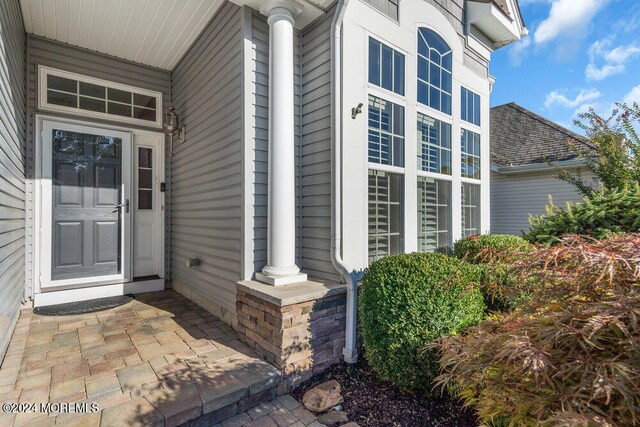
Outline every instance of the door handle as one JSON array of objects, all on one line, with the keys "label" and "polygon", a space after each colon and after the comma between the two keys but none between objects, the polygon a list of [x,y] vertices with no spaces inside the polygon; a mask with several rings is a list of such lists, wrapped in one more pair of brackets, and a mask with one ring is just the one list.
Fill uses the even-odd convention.
[{"label": "door handle", "polygon": [[126,213],[129,213],[129,199],[125,199],[127,200],[123,203],[115,206],[115,210],[112,212],[118,212],[118,210],[124,207]]}]

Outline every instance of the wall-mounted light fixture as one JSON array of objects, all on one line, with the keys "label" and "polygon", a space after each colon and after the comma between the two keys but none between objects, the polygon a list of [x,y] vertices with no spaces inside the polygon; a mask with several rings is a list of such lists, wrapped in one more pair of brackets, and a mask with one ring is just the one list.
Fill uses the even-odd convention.
[{"label": "wall-mounted light fixture", "polygon": [[170,156],[174,155],[173,154],[173,148],[174,138],[177,138],[178,142],[182,144],[185,140],[186,134],[186,127],[184,126],[180,127],[180,120],[178,114],[175,113],[175,108],[171,106],[168,110],[166,114],[166,118],[163,127],[165,131],[170,137]]},{"label": "wall-mounted light fixture", "polygon": [[361,113],[362,113],[362,109],[363,105],[364,104],[360,103],[357,106],[357,107],[352,108],[351,113],[352,119],[356,119],[357,115]]}]

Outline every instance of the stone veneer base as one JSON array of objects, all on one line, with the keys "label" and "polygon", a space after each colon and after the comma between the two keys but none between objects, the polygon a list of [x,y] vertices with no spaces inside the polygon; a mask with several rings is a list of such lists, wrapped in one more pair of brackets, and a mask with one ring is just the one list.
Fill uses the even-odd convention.
[{"label": "stone veneer base", "polygon": [[240,340],[256,351],[262,358],[275,366],[283,372],[283,379],[278,388],[278,394],[283,394],[299,383],[305,381],[313,375],[340,361],[345,341],[346,285],[315,282],[310,281],[277,287],[254,281],[246,281],[237,283],[237,298],[236,307],[238,322],[237,328]]}]

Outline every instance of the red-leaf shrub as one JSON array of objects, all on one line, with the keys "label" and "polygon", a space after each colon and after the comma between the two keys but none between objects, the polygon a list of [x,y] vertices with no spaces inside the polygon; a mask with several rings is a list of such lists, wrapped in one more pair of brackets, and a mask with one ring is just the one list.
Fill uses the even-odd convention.
[{"label": "red-leaf shrub", "polygon": [[636,233],[601,241],[567,235],[557,247],[538,249],[517,264],[513,271],[518,284],[512,292],[530,292],[530,296],[511,313],[497,315],[466,331],[464,335],[444,338],[439,341],[441,374],[436,380],[439,385],[453,388],[463,400],[476,408],[481,419],[487,423],[517,425],[576,425],[633,426],[640,423],[640,234]]}]

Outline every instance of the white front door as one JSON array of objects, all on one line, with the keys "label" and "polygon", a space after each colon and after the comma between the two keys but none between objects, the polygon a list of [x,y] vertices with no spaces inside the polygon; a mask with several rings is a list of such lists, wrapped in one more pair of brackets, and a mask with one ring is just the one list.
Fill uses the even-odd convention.
[{"label": "white front door", "polygon": [[133,266],[135,279],[152,276],[163,277],[164,239],[162,220],[164,212],[163,192],[159,190],[164,179],[163,144],[164,134],[142,133],[134,133],[134,191],[132,207],[134,211]]},{"label": "white front door", "polygon": [[42,288],[63,286],[67,288],[101,284],[122,283],[131,280],[131,162],[132,140],[131,133],[91,126],[44,120],[42,126],[40,210],[40,272]]}]

